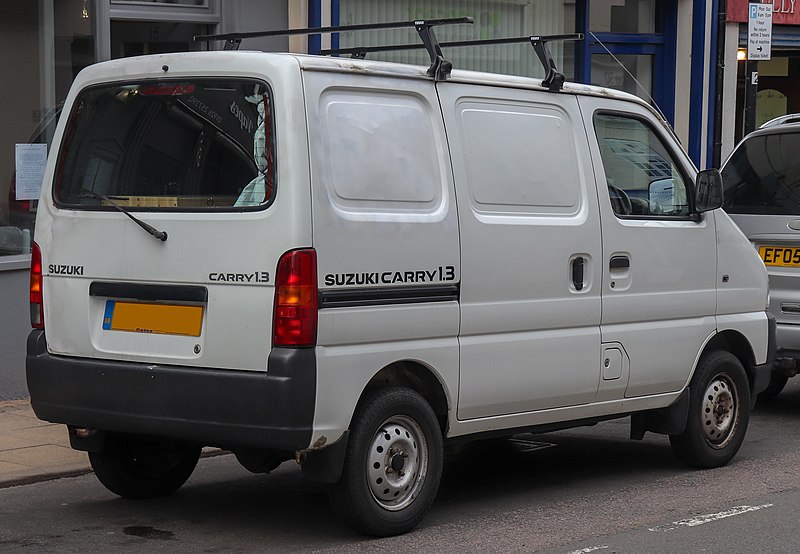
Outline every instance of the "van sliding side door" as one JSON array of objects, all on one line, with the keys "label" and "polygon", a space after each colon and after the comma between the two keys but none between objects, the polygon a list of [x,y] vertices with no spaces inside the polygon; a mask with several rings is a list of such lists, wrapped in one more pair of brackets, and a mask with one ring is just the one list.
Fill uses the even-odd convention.
[{"label": "van sliding side door", "polygon": [[601,252],[597,198],[593,185],[588,148],[575,97],[535,91],[507,89],[448,81],[437,83],[452,159],[458,204],[462,267],[461,298],[459,420],[520,413],[520,424],[533,421],[525,412],[590,403],[596,396],[599,381],[600,263]]}]

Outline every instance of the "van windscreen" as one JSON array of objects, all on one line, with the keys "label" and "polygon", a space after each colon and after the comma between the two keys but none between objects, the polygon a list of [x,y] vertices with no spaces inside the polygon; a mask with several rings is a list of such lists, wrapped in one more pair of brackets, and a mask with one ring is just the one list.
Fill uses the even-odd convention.
[{"label": "van windscreen", "polygon": [[153,81],[103,85],[84,90],[76,100],[66,125],[54,183],[54,198],[57,205],[70,208],[113,209],[109,200],[130,210],[232,210],[259,209],[269,204],[275,193],[274,134],[270,92],[266,84],[251,80],[198,79]]},{"label": "van windscreen", "polygon": [[800,215],[800,165],[796,159],[800,150],[800,131],[752,136],[746,139],[734,152],[722,171],[724,186],[724,208],[727,212],[737,214],[796,215]]}]

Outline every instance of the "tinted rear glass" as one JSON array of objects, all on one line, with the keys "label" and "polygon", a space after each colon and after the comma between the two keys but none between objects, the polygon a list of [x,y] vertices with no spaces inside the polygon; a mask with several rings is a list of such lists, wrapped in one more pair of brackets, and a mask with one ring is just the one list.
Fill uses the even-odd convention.
[{"label": "tinted rear glass", "polygon": [[274,143],[270,95],[266,84],[249,80],[183,80],[116,84],[87,89],[78,97],[67,124],[54,185],[54,197],[57,204],[73,207],[109,207],[109,201],[132,209],[161,210],[228,210],[253,209],[266,206],[274,195]]},{"label": "tinted rear glass", "polygon": [[723,169],[724,193],[724,209],[731,213],[753,214],[800,215],[800,132],[755,136],[747,139],[739,146]]}]

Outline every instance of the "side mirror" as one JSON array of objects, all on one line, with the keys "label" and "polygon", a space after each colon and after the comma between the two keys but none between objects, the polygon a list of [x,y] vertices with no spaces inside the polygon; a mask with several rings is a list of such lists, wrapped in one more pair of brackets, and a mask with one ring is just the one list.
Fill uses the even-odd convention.
[{"label": "side mirror", "polygon": [[695,208],[698,213],[702,213],[716,209],[721,207],[723,203],[723,184],[722,177],[718,169],[710,168],[699,172],[696,179],[695,192]]}]

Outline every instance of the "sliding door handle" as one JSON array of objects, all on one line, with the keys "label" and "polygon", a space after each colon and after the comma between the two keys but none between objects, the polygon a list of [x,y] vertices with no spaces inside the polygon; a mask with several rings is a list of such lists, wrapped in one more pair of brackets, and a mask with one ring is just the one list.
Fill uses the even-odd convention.
[{"label": "sliding door handle", "polygon": [[572,260],[572,279],[573,285],[576,291],[581,291],[584,286],[584,270],[585,262],[583,257],[579,256]]},{"label": "sliding door handle", "polygon": [[610,260],[609,267],[611,270],[618,269],[626,269],[630,267],[630,259],[626,256],[613,256]]}]

